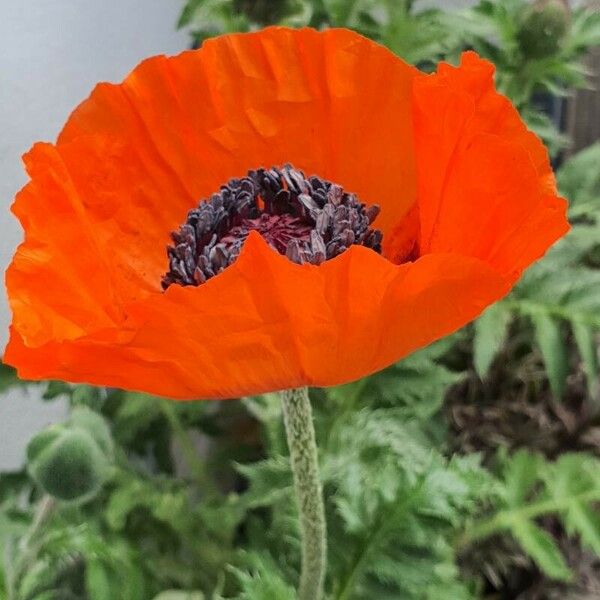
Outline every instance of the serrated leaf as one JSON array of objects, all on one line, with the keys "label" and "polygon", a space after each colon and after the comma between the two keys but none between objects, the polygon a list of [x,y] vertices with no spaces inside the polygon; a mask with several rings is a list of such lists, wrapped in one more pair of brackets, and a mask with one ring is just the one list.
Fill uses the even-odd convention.
[{"label": "serrated leaf", "polygon": [[578,47],[593,46],[600,44],[600,14],[591,6],[585,7],[575,12],[575,18],[573,19],[574,41]]},{"label": "serrated leaf", "polygon": [[577,533],[584,544],[595,552],[597,556],[600,556],[600,515],[598,511],[577,500],[570,503],[565,516],[565,522],[570,533]]},{"label": "serrated leaf", "polygon": [[511,530],[513,534],[523,548],[539,567],[543,571],[551,578],[562,581],[568,581],[572,578],[572,574],[565,562],[563,557],[550,535],[532,522],[524,519],[514,521]]},{"label": "serrated leaf", "polygon": [[502,531],[508,531],[519,541],[523,548],[536,562],[542,570],[555,579],[566,580],[570,575],[562,556],[554,543],[551,535],[535,524],[535,519],[551,514],[563,521],[569,535],[579,535],[585,545],[600,554],[600,516],[594,506],[600,499],[600,461],[594,457],[583,453],[565,453],[555,462],[547,461],[540,456],[530,456],[523,450],[509,459],[505,467],[503,480],[499,482],[502,497],[507,506],[470,527],[465,536],[468,541],[484,539]]},{"label": "serrated leaf", "polygon": [[503,495],[509,507],[516,507],[525,503],[528,496],[539,477],[539,470],[542,460],[540,456],[529,453],[523,450],[517,452],[510,458],[505,467],[504,472],[504,480]]},{"label": "serrated leaf", "polygon": [[288,497],[291,493],[293,483],[289,459],[285,457],[279,457],[267,459],[251,464],[244,465],[240,464],[235,465],[237,471],[249,481],[249,489],[241,496],[241,500],[244,505],[250,508],[273,505],[280,500]]},{"label": "serrated leaf", "polygon": [[473,343],[474,363],[475,368],[478,374],[481,378],[485,377],[494,358],[503,344],[506,337],[508,326],[512,318],[512,313],[509,307],[502,302],[498,302],[487,309],[475,323],[474,328],[474,339]]},{"label": "serrated leaf", "polygon": [[554,396],[557,400],[562,398],[568,373],[568,355],[564,341],[560,329],[560,322],[549,315],[545,312],[536,310],[529,313],[535,329],[535,335],[536,341],[541,351],[552,392]]},{"label": "serrated leaf", "polygon": [[104,517],[109,527],[113,530],[117,531],[122,530],[125,526],[127,517],[130,512],[145,501],[148,497],[148,490],[139,482],[133,481],[129,484],[117,488],[115,492],[111,494],[109,501],[105,509],[105,513]]},{"label": "serrated leaf", "polygon": [[248,570],[229,568],[237,579],[241,588],[241,592],[235,600],[297,600],[296,591],[286,582],[277,565],[270,556],[256,553],[244,553],[245,562],[249,565]]}]

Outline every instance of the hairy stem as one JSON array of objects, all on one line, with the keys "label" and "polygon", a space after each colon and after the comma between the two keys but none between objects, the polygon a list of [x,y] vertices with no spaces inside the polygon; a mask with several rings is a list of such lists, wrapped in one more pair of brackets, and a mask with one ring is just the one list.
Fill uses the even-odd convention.
[{"label": "hairy stem", "polygon": [[298,600],[318,600],[322,599],[324,579],[326,570],[326,527],[321,485],[319,475],[317,449],[310,402],[307,387],[281,392],[284,420],[289,448],[297,502],[300,518],[302,545],[302,564]]}]

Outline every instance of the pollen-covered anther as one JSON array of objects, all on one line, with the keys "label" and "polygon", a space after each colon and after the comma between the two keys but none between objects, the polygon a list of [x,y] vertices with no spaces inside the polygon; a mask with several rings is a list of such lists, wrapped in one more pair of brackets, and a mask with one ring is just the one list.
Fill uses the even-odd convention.
[{"label": "pollen-covered anther", "polygon": [[250,170],[244,178],[231,180],[217,192],[189,212],[185,223],[171,235],[174,244],[167,248],[169,271],[161,278],[164,289],[175,283],[181,285],[199,285],[219,273],[236,260],[250,231],[255,230],[278,252],[297,264],[309,263],[317,265],[338,255],[352,245],[362,245],[381,253],[382,233],[370,227],[380,211],[377,205],[367,206],[359,201],[355,195],[344,191],[342,187],[315,176],[307,177],[289,164],[279,168]]}]

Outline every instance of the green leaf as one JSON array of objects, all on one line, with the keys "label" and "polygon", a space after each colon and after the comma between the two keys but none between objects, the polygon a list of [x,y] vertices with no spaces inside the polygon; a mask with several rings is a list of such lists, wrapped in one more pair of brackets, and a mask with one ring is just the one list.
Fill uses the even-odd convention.
[{"label": "green leaf", "polygon": [[21,382],[17,379],[16,370],[11,367],[0,362],[0,393]]},{"label": "green leaf", "polygon": [[569,505],[565,517],[565,522],[569,531],[578,533],[583,543],[595,552],[597,556],[600,556],[600,515],[597,510],[581,502],[574,500]]},{"label": "green leaf", "polygon": [[591,504],[600,499],[600,461],[585,454],[568,453],[563,455],[545,472],[545,483],[549,493],[562,510],[567,530],[570,534],[578,534],[583,542],[600,556],[600,514]]},{"label": "green leaf", "polygon": [[522,450],[515,453],[507,463],[504,472],[504,480],[503,495],[509,507],[516,507],[526,503],[528,496],[539,477],[539,472],[542,461],[540,456]]},{"label": "green leaf", "polygon": [[52,400],[63,395],[70,395],[72,390],[72,386],[71,385],[61,381],[47,381],[47,386],[42,398],[46,400]]},{"label": "green leaf", "polygon": [[115,591],[111,583],[111,574],[103,563],[99,560],[89,560],[86,565],[85,572],[86,587],[90,600],[113,600]]},{"label": "green leaf", "polygon": [[590,211],[579,214],[583,220],[552,248],[544,258],[527,271],[507,302],[513,309],[532,319],[535,328],[536,338],[542,352],[554,395],[561,392],[569,368],[568,353],[561,334],[561,323],[569,324],[582,359],[590,393],[592,398],[596,395],[597,379],[598,374],[596,332],[600,330],[600,270],[589,265],[594,263],[593,252],[599,247],[600,224],[594,223]]},{"label": "green leaf", "polygon": [[194,17],[195,13],[199,8],[203,1],[204,0],[187,0],[185,5],[180,15],[179,19],[177,23],[177,28],[180,29],[190,24]]},{"label": "green leaf", "polygon": [[323,4],[328,14],[332,25],[338,27],[349,26],[355,19],[360,5],[364,3],[363,0],[323,0]]},{"label": "green leaf", "polygon": [[331,576],[334,580],[334,599],[370,598],[414,600],[436,596],[434,590],[448,589],[457,592],[457,598],[468,597],[458,591],[463,589],[459,582],[452,549],[445,537],[469,512],[474,511],[482,496],[492,492],[494,487],[476,455],[447,461],[433,448],[414,418],[410,419],[401,407],[373,409],[371,403],[361,402],[361,411],[355,411],[337,425],[329,435],[327,449],[323,454],[321,464],[325,488],[335,490],[333,500],[336,510],[329,523],[343,524],[329,529]]},{"label": "green leaf", "polygon": [[560,328],[560,322],[556,320],[546,313],[540,310],[534,310],[530,314],[535,330],[535,338],[540,348],[545,365],[553,395],[556,399],[560,399],[563,394],[568,373],[568,355],[565,343],[562,336]]},{"label": "green leaf", "polygon": [[188,491],[173,482],[147,481],[132,479],[123,483],[112,494],[105,509],[105,519],[110,528],[115,531],[119,531],[125,528],[128,516],[136,509],[144,507],[154,518],[179,530],[185,529],[189,525],[190,513]]},{"label": "green leaf", "polygon": [[481,378],[485,377],[494,358],[503,344],[506,337],[508,326],[512,318],[512,313],[507,305],[499,302],[487,309],[475,323],[474,328],[475,335],[473,344],[474,360],[475,369]]},{"label": "green leaf", "polygon": [[598,380],[599,370],[597,345],[593,329],[586,324],[581,322],[576,318],[572,322],[573,334],[582,360],[588,388],[588,392],[591,398],[597,399],[599,394],[599,384]]},{"label": "green leaf", "polygon": [[24,518],[12,514],[0,506],[0,546],[2,545],[2,541],[8,539],[13,536],[20,536],[25,534],[28,528],[29,524]]},{"label": "green leaf", "polygon": [[563,581],[568,581],[572,578],[572,574],[550,535],[532,522],[525,519],[515,520],[512,524],[512,532],[523,548],[543,571],[551,578]]},{"label": "green leaf", "polygon": [[600,214],[600,170],[598,166],[600,162],[600,141],[577,153],[562,165],[557,174],[557,180],[560,191],[569,200],[570,212],[571,217],[579,217],[583,215],[595,215]]},{"label": "green leaf", "polygon": [[253,508],[272,505],[283,499],[290,498],[293,484],[290,465],[288,457],[279,456],[275,458],[271,458],[245,465],[237,464],[236,469],[249,481],[249,489],[241,498],[242,503],[248,507]]},{"label": "green leaf", "polygon": [[569,144],[569,139],[566,135],[562,134],[551,119],[544,113],[529,104],[521,109],[522,117],[529,128],[540,137],[549,150],[551,156],[555,156]]},{"label": "green leaf", "polygon": [[249,564],[247,570],[235,568],[229,568],[238,581],[241,591],[235,600],[297,600],[296,591],[283,577],[277,565],[270,556],[256,553],[244,553],[244,562]]},{"label": "green leaf", "polygon": [[544,460],[541,456],[528,454],[525,450],[506,458],[501,452],[499,457],[505,464],[498,486],[500,492],[497,497],[502,501],[496,513],[470,526],[462,540],[471,541],[483,539],[504,531],[511,533],[546,574],[554,579],[567,580],[570,576],[562,556],[553,541],[552,537],[535,523],[535,519],[551,514],[563,520],[567,531],[571,535],[579,535],[583,543],[600,555],[600,516],[594,506],[600,499],[600,460],[584,453],[565,453],[555,462]]},{"label": "green leaf", "polygon": [[115,437],[121,441],[126,443],[131,441],[141,432],[145,430],[158,419],[163,417],[163,415],[160,404],[166,401],[147,394],[131,392],[126,392],[114,418],[114,422]]}]

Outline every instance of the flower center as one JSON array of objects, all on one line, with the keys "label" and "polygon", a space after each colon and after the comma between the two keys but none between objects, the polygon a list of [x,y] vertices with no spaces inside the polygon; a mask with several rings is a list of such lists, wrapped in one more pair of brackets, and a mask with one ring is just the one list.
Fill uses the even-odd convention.
[{"label": "flower center", "polygon": [[236,260],[250,231],[255,230],[277,251],[298,264],[309,263],[317,265],[338,255],[352,245],[362,245],[381,253],[382,232],[370,227],[380,210],[377,205],[367,206],[361,203],[355,195],[344,191],[342,187],[315,176],[307,177],[289,164],[279,168],[250,170],[244,178],[231,180],[216,193],[189,212],[185,223],[171,235],[174,244],[167,248],[169,271],[161,278],[163,290],[173,284],[198,286],[219,273]]}]

